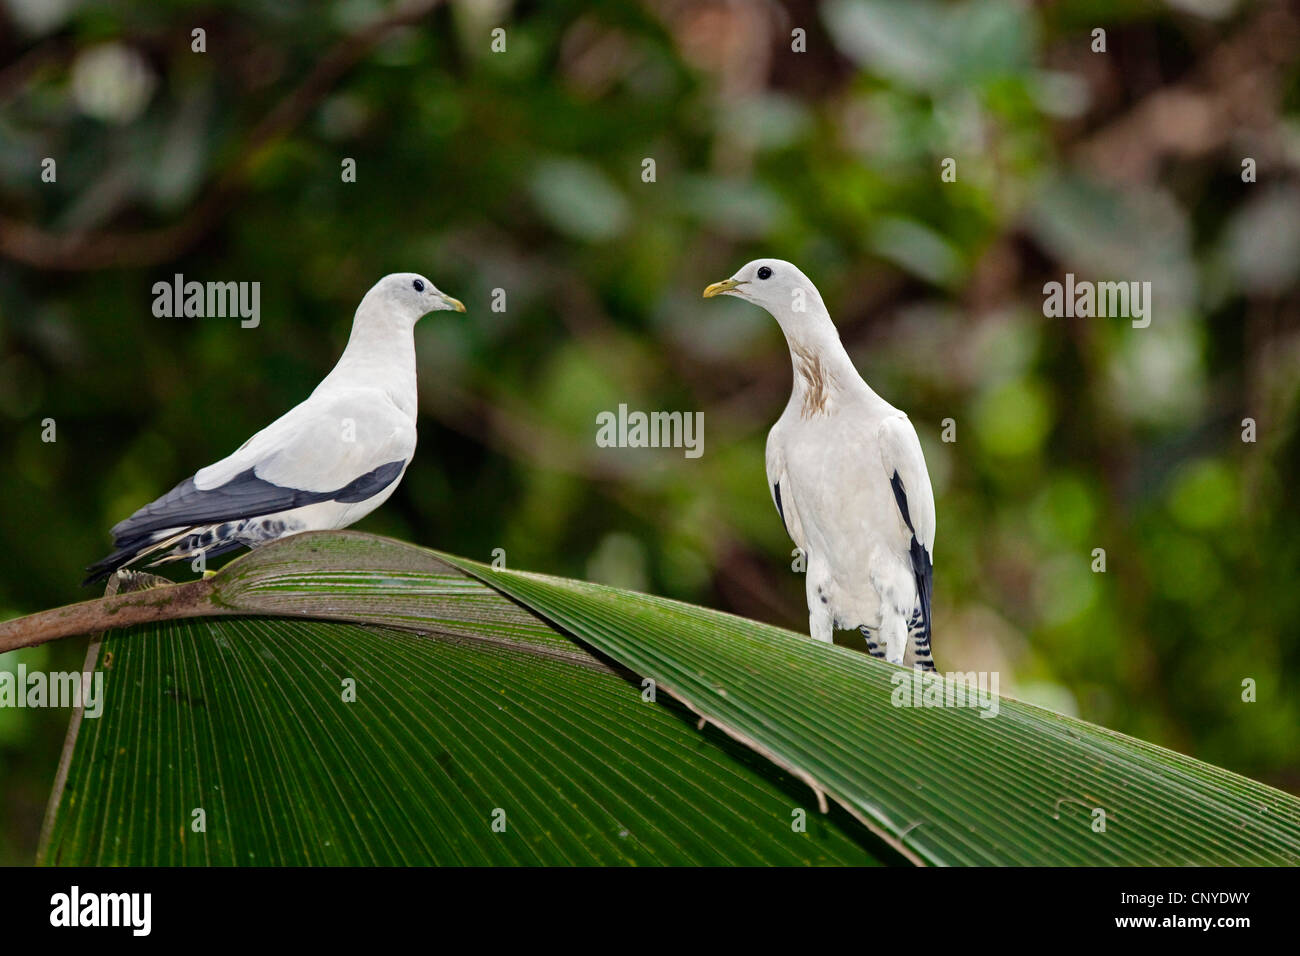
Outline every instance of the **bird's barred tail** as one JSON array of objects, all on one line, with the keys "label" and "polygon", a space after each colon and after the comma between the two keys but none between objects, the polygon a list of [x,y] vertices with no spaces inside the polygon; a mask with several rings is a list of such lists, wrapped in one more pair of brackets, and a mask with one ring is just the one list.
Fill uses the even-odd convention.
[{"label": "bird's barred tail", "polygon": [[871,631],[867,626],[863,625],[859,629],[865,640],[869,655],[875,658],[885,659],[886,655],[886,651],[882,642],[878,641]]},{"label": "bird's barred tail", "polygon": [[[904,663],[921,668],[925,671],[935,671],[936,667],[931,654],[930,637],[920,610],[917,609],[910,620],[908,640],[909,652],[905,654]],[[864,637],[869,655],[881,659],[886,658],[886,649],[884,643],[877,638],[867,626],[861,626],[860,630]]]},{"label": "bird's barred tail", "polygon": [[81,586],[93,584],[142,559],[152,556],[156,558],[150,566],[172,561],[190,559],[201,553],[206,560],[217,557],[241,546],[243,542],[236,535],[245,530],[249,522],[228,522],[218,525],[181,529],[141,535],[134,538],[120,538],[115,541],[117,548],[114,552],[87,568],[88,574]]},{"label": "bird's barred tail", "polygon": [[918,608],[914,613],[909,623],[909,643],[913,659],[913,666],[918,666],[927,671],[935,671],[936,667],[932,657],[929,629],[926,625],[922,611]]}]

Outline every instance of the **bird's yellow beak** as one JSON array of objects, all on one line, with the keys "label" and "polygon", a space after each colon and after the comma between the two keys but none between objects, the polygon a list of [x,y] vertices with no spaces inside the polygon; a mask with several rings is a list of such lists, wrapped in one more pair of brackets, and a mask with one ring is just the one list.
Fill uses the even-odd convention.
[{"label": "bird's yellow beak", "polygon": [[460,313],[466,312],[464,304],[459,300],[444,293],[439,293],[442,300],[453,310]]},{"label": "bird's yellow beak", "polygon": [[703,292],[703,298],[710,298],[732,290],[743,284],[745,280],[737,280],[733,278],[729,278],[709,285]]}]

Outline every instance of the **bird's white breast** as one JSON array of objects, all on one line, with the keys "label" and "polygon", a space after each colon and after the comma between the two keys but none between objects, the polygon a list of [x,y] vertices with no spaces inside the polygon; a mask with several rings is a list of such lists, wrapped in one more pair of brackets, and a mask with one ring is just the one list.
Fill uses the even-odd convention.
[{"label": "bird's white breast", "polygon": [[786,476],[781,498],[796,510],[803,540],[795,542],[807,552],[810,584],[823,587],[830,610],[843,626],[874,625],[879,615],[879,599],[872,573],[906,569],[897,505],[872,440],[878,418],[846,409],[844,413],[804,418],[794,407],[788,408],[772,437],[780,443]]}]

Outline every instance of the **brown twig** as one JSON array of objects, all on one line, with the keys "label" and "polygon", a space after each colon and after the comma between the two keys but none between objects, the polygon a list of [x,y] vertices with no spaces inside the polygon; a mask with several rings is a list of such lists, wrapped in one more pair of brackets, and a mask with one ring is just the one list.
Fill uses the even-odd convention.
[{"label": "brown twig", "polygon": [[184,617],[238,614],[239,610],[224,607],[212,600],[213,584],[206,579],[187,583],[107,596],[98,599],[48,610],[0,623],[0,653],[67,637],[97,633],[112,629]]}]

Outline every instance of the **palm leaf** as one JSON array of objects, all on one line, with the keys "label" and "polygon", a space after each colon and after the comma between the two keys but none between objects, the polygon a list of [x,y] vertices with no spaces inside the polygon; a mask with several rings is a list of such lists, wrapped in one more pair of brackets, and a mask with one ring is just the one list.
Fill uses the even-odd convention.
[{"label": "palm leaf", "polygon": [[[425,551],[358,535],[337,535],[256,552],[210,581],[206,615],[112,631],[92,647],[92,666],[105,674],[106,711],[99,719],[83,719],[71,744],[65,782],[55,796],[41,856],[43,863],[101,865],[252,864],[865,864],[888,852],[848,815],[811,819],[797,831],[792,816],[807,792],[788,775],[717,733],[702,736],[683,708],[647,703],[637,682],[499,594]],[[231,615],[237,609],[358,619],[382,624]],[[343,702],[344,681],[355,681],[355,702]],[[158,603],[166,592],[137,594]]]},{"label": "palm leaf", "polygon": [[[104,600],[124,626],[91,647],[96,666],[107,674],[105,715],[82,722],[66,753],[66,781],[52,801],[42,859],[59,863],[542,863],[841,863],[902,860],[933,864],[1293,864],[1300,859],[1300,799],[1162,748],[1003,697],[993,718],[973,708],[895,706],[905,670],[786,631],[679,602],[568,580],[501,570],[364,534],[298,535],[251,553],[204,582]],[[90,611],[51,611],[65,632]],[[340,690],[348,677],[356,681],[356,703],[343,703]],[[204,809],[206,833],[191,830],[194,809]],[[656,706],[643,700],[646,678],[659,693]],[[793,825],[809,810],[807,833]],[[505,832],[490,826],[504,810]]]},{"label": "palm leaf", "polygon": [[669,600],[539,575],[494,570],[462,559],[452,560],[634,671],[653,679],[697,713],[834,799],[912,860],[935,864],[1166,865],[1293,865],[1300,861],[1300,801],[1289,794],[1162,748],[1024,703],[1002,697],[995,718],[974,707],[898,707],[898,695],[913,699],[908,672],[851,650],[828,646],[784,630]]}]

